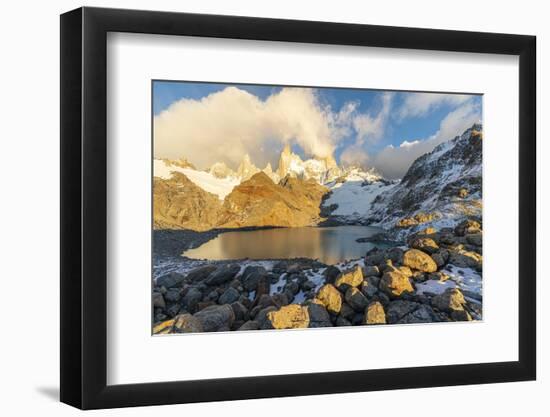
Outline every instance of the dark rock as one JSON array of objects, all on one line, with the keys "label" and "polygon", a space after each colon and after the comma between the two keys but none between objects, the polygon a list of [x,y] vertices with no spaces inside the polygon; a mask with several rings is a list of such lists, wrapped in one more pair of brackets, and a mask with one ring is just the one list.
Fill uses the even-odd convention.
[{"label": "dark rock", "polygon": [[184,296],[181,302],[184,307],[191,313],[195,312],[198,304],[202,299],[203,296],[201,291],[197,288],[191,287]]},{"label": "dark rock", "polygon": [[364,294],[356,288],[351,287],[346,291],[345,296],[346,301],[355,311],[360,312],[364,311],[368,304],[368,301]]},{"label": "dark rock", "polygon": [[436,322],[440,321],[437,316],[431,308],[427,305],[421,304],[414,310],[402,317],[397,323],[400,324],[423,323],[427,323]]},{"label": "dark rock", "polygon": [[165,293],[164,298],[167,302],[172,303],[178,302],[181,298],[180,291],[178,288],[171,288]]},{"label": "dark rock", "polygon": [[218,300],[219,304],[230,304],[235,302],[239,299],[240,295],[239,291],[233,287],[229,287],[219,298]]},{"label": "dark rock", "polygon": [[335,325],[339,327],[352,326],[352,323],[348,320],[342,317],[343,316],[338,316],[336,320],[336,321]]},{"label": "dark rock", "polygon": [[194,314],[195,319],[196,318],[201,322],[205,332],[225,331],[229,331],[235,319],[235,315],[230,305],[215,305],[206,308]]},{"label": "dark rock", "polygon": [[286,294],[284,293],[278,293],[271,296],[273,302],[275,306],[280,307],[284,306],[289,304],[288,298]]},{"label": "dark rock", "polygon": [[365,277],[369,277],[373,276],[378,277],[381,275],[379,268],[377,266],[373,265],[374,266],[365,266],[363,269],[363,276]]},{"label": "dark rock", "polygon": [[309,280],[306,280],[301,286],[304,291],[309,291],[315,288],[316,286],[317,285],[313,282]]},{"label": "dark rock", "polygon": [[242,303],[238,302],[234,302],[230,305],[233,310],[235,317],[235,319],[241,321],[245,321],[249,319],[249,314],[248,310]]},{"label": "dark rock", "polygon": [[329,327],[333,327],[328,313],[324,306],[314,303],[310,303],[307,307],[309,318],[309,328]]},{"label": "dark rock", "polygon": [[156,285],[161,286],[163,286],[167,288],[175,287],[181,285],[185,279],[185,275],[179,273],[173,272],[172,272],[157,278],[156,283]]},{"label": "dark rock", "polygon": [[153,307],[158,308],[164,309],[166,306],[166,304],[164,298],[162,294],[157,292],[153,292],[152,297],[152,299]]},{"label": "dark rock", "polygon": [[176,303],[169,305],[165,310],[165,311],[169,318],[170,317],[174,317],[180,312],[181,306],[180,304]]},{"label": "dark rock", "polygon": [[205,281],[206,285],[219,285],[232,280],[240,270],[239,265],[235,264],[226,264],[220,266],[214,271],[209,274]]},{"label": "dark rock", "polygon": [[402,318],[411,313],[421,306],[421,304],[415,302],[400,300],[390,302],[386,310],[386,319],[389,324],[395,324],[399,322]]},{"label": "dark rock", "polygon": [[250,321],[245,322],[238,330],[240,331],[255,330],[259,330],[260,327],[258,322],[250,320]]},{"label": "dark rock", "polygon": [[205,279],[213,272],[217,269],[217,265],[207,265],[194,269],[187,274],[187,280],[190,282],[199,282],[204,280]]},{"label": "dark rock", "polygon": [[330,265],[332,266],[327,267],[323,274],[325,277],[325,282],[328,283],[333,284],[340,273],[340,271],[337,267]]},{"label": "dark rock", "polygon": [[259,326],[261,329],[268,328],[266,329],[272,328],[270,324],[265,324],[268,320],[267,316],[269,312],[277,311],[277,307],[271,306],[267,307],[259,310],[255,316],[253,316],[255,321],[259,322]]},{"label": "dark rock", "polygon": [[265,268],[261,266],[247,266],[243,272],[241,279],[242,284],[244,288],[248,291],[252,291],[256,290],[259,281],[261,277],[262,277],[268,274]]}]

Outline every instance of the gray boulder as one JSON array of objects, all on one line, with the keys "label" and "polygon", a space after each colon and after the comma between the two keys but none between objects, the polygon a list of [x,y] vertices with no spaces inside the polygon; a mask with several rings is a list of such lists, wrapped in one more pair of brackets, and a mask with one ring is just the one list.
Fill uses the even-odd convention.
[{"label": "gray boulder", "polygon": [[214,271],[209,274],[205,281],[207,285],[219,285],[232,280],[240,270],[239,265],[235,264],[224,265],[220,266]]},{"label": "gray boulder", "polygon": [[193,282],[200,282],[207,278],[209,275],[217,269],[217,265],[207,265],[191,270],[187,275],[187,277],[188,281]]},{"label": "gray boulder", "polygon": [[215,305],[206,308],[198,312],[194,315],[201,323],[205,332],[229,331],[235,319],[234,311],[230,305]]},{"label": "gray boulder", "polygon": [[230,304],[235,302],[239,299],[240,295],[239,291],[232,287],[230,287],[219,297],[218,302],[220,304]]},{"label": "gray boulder", "polygon": [[176,272],[172,272],[157,278],[156,283],[157,286],[163,286],[167,288],[175,287],[181,285],[185,279],[185,275]]},{"label": "gray boulder", "polygon": [[307,306],[309,317],[309,328],[329,327],[333,327],[328,313],[324,306],[312,303]]}]

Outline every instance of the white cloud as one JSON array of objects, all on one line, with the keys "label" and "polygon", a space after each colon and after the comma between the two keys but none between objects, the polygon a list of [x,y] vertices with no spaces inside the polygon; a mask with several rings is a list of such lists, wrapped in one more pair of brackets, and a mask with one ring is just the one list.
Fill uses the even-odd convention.
[{"label": "white cloud", "polygon": [[234,167],[242,160],[244,154],[248,153],[255,164],[262,165],[268,162],[275,163],[268,158],[275,154],[269,151],[282,148],[281,143],[293,142],[298,144],[308,156],[326,157],[332,154],[336,143],[346,131],[345,124],[355,110],[354,104],[346,104],[340,113],[334,114],[329,107],[321,105],[314,90],[303,88],[285,88],[263,101],[250,93],[234,87],[229,87],[219,92],[214,93],[199,100],[183,99],[175,103],[154,118],[155,158],[174,158],[185,157],[202,169],[220,161],[225,162]]},{"label": "white cloud", "polygon": [[340,156],[340,163],[345,166],[352,166],[367,167],[370,159],[368,154],[365,149],[358,145],[350,145],[344,150]]},{"label": "white cloud", "polygon": [[470,100],[473,96],[469,95],[432,93],[407,93],[404,98],[403,102],[397,110],[396,117],[399,121],[407,118],[424,116],[441,106],[448,105],[455,107],[460,105]]},{"label": "white cloud", "polygon": [[366,167],[370,158],[364,147],[365,143],[374,143],[380,140],[385,132],[389,116],[390,116],[393,93],[383,93],[380,97],[381,107],[378,113],[358,113],[355,106],[349,113],[347,120],[351,124],[356,135],[355,141],[344,149],[340,156],[340,162],[345,165]]},{"label": "white cloud", "polygon": [[388,118],[390,114],[393,93],[384,93],[381,97],[382,106],[378,113],[374,115],[366,113],[362,114],[357,114],[353,119],[353,126],[357,134],[357,138],[356,140],[357,144],[361,144],[367,142],[373,143],[377,141],[382,137],[385,130]]},{"label": "white cloud", "polygon": [[445,141],[452,139],[474,124],[480,121],[481,117],[481,112],[480,105],[469,101],[448,114],[441,122],[439,129],[435,134],[423,140],[403,141],[399,147],[387,146],[372,159],[371,165],[381,172],[386,178],[399,178],[404,175],[414,160],[425,153],[432,151],[434,147]]}]

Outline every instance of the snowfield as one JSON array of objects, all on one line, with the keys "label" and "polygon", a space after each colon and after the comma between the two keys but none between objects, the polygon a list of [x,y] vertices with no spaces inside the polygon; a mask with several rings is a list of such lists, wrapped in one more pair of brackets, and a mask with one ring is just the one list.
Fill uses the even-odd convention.
[{"label": "snowfield", "polygon": [[163,179],[169,179],[172,175],[173,172],[179,172],[183,174],[192,182],[207,192],[217,195],[220,200],[222,200],[240,183],[239,179],[234,177],[222,178],[218,178],[208,172],[195,170],[190,168],[183,168],[172,165],[168,166],[164,160],[154,160],[154,176]]}]

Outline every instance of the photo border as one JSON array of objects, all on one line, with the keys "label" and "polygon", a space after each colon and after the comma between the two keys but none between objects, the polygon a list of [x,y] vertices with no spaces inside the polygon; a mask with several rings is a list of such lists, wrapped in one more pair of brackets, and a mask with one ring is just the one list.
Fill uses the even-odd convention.
[{"label": "photo border", "polygon": [[[90,409],[338,393],[532,380],[536,379],[536,38],[531,36],[274,19],[97,8],[85,7],[66,13],[61,16],[61,257],[61,401],[82,409]],[[121,32],[342,45],[519,55],[519,265],[519,361],[354,371],[333,372],[134,384],[107,385],[107,179],[106,41],[108,32]]]}]

